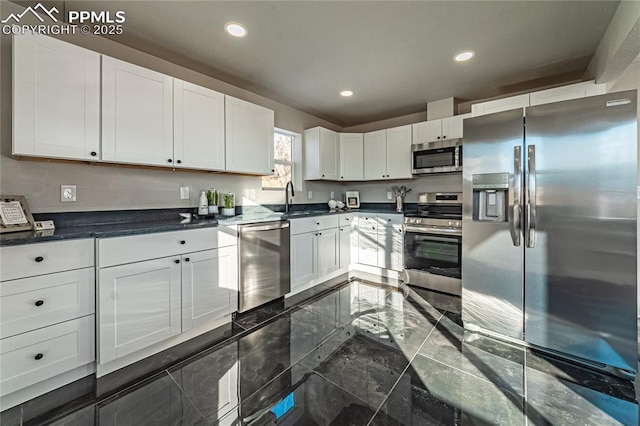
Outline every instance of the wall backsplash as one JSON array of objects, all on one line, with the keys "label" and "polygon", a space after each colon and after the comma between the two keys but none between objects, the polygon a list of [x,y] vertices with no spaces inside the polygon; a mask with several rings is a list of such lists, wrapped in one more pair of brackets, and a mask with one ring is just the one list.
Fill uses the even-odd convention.
[{"label": "wall backsplash", "polygon": [[418,193],[423,192],[462,192],[462,176],[459,172],[458,174],[449,174],[422,176],[416,177],[415,179],[384,181],[368,182],[355,182],[352,184],[343,184],[343,190],[358,190],[360,193],[361,202],[384,202],[395,203],[395,200],[388,200],[387,193],[393,185],[401,186],[403,185],[413,190],[405,196],[405,202],[417,202]]}]

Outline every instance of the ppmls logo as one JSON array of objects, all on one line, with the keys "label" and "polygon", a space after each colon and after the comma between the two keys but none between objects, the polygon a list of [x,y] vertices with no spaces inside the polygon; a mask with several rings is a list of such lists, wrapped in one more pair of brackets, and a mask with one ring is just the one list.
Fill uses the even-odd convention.
[{"label": "ppmls logo", "polygon": [[[58,22],[57,18],[53,14],[58,14],[59,10],[55,7],[53,7],[49,10],[40,3],[38,3],[33,9],[31,6],[27,7],[24,11],[16,15],[12,13],[5,19],[1,20],[0,23],[5,24],[13,23],[18,24],[23,17],[28,13],[36,17],[40,22],[44,23],[45,19],[41,15],[41,14],[50,18],[54,23]],[[40,14],[36,11],[40,10]]]},{"label": "ppmls logo", "polygon": [[[4,19],[0,20],[3,34],[23,34],[27,32],[46,35],[74,34],[78,32],[82,34],[111,35],[124,33],[121,24],[125,22],[125,11],[116,11],[112,14],[108,11],[76,10],[69,10],[66,23],[62,16],[60,22],[56,16],[60,11],[55,7],[48,9],[39,3],[34,6],[30,6],[18,14],[12,13]],[[25,23],[20,21],[33,22],[32,16],[41,23],[34,25]]]}]

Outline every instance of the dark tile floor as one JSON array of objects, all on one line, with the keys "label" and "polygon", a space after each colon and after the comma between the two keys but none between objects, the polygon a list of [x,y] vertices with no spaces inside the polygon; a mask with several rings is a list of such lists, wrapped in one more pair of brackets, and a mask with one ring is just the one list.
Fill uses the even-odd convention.
[{"label": "dark tile floor", "polygon": [[516,346],[466,331],[460,325],[460,299],[451,296],[405,287],[398,290],[353,281],[319,298],[292,308],[274,306],[237,318],[238,325],[248,330],[232,338],[229,342],[194,357],[128,390],[96,404],[89,405],[53,422],[57,425],[111,424],[116,425],[267,425],[470,425],[491,424],[514,425],[638,425],[638,413],[634,384],[548,358]]}]

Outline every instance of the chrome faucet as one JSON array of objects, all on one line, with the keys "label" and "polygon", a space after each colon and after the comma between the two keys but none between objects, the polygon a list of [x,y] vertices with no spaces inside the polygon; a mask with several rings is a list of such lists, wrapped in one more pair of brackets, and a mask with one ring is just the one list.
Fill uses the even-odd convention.
[{"label": "chrome faucet", "polygon": [[291,190],[291,197],[294,197],[295,195],[293,184],[290,180],[286,185],[285,190],[285,212],[288,213],[290,209],[289,188],[290,186]]}]

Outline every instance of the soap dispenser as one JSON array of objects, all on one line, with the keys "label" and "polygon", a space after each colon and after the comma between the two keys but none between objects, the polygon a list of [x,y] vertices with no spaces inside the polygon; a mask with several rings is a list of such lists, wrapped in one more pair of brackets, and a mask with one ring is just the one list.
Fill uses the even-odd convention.
[{"label": "soap dispenser", "polygon": [[208,213],[208,202],[206,194],[204,190],[203,190],[199,198],[198,209],[198,215],[207,215]]}]

